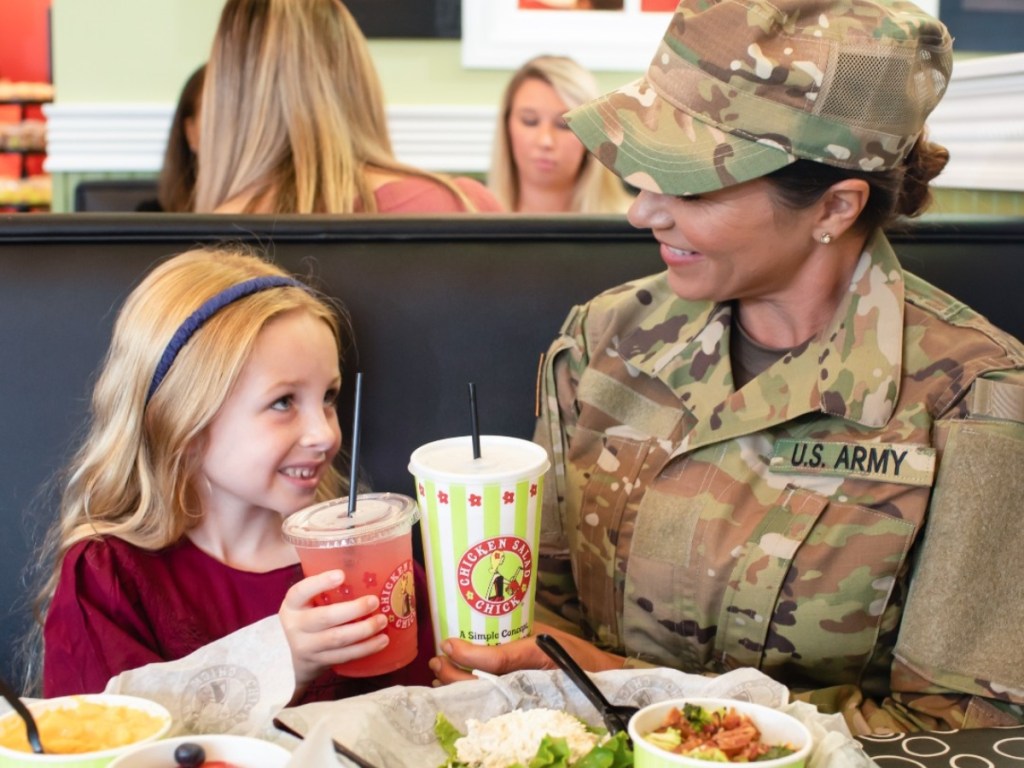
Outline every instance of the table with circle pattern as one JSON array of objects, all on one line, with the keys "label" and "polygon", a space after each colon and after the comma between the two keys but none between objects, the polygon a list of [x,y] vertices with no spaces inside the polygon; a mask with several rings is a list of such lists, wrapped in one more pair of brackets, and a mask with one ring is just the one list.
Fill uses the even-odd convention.
[{"label": "table with circle pattern", "polygon": [[1002,728],[986,728],[939,732],[932,731],[858,737],[866,752],[880,768],[1024,768],[1024,725]]}]

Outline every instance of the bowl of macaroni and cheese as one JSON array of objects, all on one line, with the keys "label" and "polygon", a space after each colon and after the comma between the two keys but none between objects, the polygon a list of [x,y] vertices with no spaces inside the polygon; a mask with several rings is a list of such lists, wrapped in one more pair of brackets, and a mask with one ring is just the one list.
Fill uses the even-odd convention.
[{"label": "bowl of macaroni and cheese", "polygon": [[152,701],[137,697],[108,694],[85,694],[32,701],[27,705],[36,721],[44,753],[36,754],[31,749],[22,719],[13,711],[0,716],[0,768],[104,768],[120,755],[139,744],[160,739],[168,733],[173,719],[167,709]]}]

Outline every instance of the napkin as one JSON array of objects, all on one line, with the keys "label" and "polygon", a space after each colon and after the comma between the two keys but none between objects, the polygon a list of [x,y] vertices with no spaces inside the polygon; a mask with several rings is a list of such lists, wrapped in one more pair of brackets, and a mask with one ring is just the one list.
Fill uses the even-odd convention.
[{"label": "napkin", "polygon": [[339,763],[334,751],[329,723],[326,719],[318,722],[294,750],[291,758],[285,768],[337,768]]},{"label": "napkin", "polygon": [[[319,729],[328,729],[331,736],[374,764],[391,768],[431,768],[442,765],[447,757],[434,736],[433,728],[436,716],[442,712],[463,733],[467,719],[485,720],[517,708],[545,707],[567,711],[592,725],[602,725],[600,715],[574,684],[559,670],[529,670],[511,673],[500,678],[461,682],[439,688],[413,687],[394,687],[362,696],[331,702],[317,702],[283,710],[277,717],[300,734],[310,734]],[[789,701],[789,689],[755,669],[739,669],[713,678],[663,668],[606,671],[591,676],[611,702],[641,706],[669,698],[692,696],[737,698],[784,710],[804,722],[811,730],[815,743],[808,768],[868,768],[875,765],[851,736],[841,715],[822,715],[810,704]]]},{"label": "napkin", "polygon": [[264,737],[273,716],[290,701],[294,693],[295,684],[291,653],[277,615],[254,623],[203,647],[177,661],[152,664],[121,673],[108,682],[104,692],[140,696],[158,702],[170,711],[173,721],[171,735],[183,734],[226,733]]}]

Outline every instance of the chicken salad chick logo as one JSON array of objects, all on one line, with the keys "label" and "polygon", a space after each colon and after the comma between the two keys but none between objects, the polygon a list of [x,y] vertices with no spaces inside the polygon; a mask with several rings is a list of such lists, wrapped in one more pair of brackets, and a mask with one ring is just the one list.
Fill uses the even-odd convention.
[{"label": "chicken salad chick logo", "polygon": [[381,611],[386,617],[390,626],[395,629],[407,629],[413,625],[415,620],[415,592],[412,560],[402,562],[391,574],[385,583],[380,596],[381,606]]},{"label": "chicken salad chick logo", "polygon": [[461,596],[475,612],[488,616],[505,616],[520,606],[526,596],[532,575],[533,563],[532,552],[526,540],[513,536],[501,536],[484,540],[468,548],[460,559],[458,570],[458,582]]}]

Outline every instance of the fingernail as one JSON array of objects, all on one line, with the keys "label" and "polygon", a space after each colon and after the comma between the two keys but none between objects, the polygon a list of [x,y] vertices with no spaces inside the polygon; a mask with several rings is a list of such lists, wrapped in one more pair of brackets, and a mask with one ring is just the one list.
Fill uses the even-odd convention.
[{"label": "fingernail", "polygon": [[371,610],[375,610],[380,606],[380,601],[378,597],[374,595],[370,595],[368,598],[369,605]]},{"label": "fingernail", "polygon": [[436,674],[440,672],[441,666],[441,660],[435,657],[428,661],[428,667],[432,672]]},{"label": "fingernail", "polygon": [[444,641],[441,645],[441,651],[446,655],[451,655],[452,649],[451,643],[448,641]]},{"label": "fingernail", "polygon": [[340,584],[344,581],[344,572],[341,570],[335,570],[328,572],[330,581],[335,585]]}]

